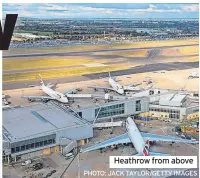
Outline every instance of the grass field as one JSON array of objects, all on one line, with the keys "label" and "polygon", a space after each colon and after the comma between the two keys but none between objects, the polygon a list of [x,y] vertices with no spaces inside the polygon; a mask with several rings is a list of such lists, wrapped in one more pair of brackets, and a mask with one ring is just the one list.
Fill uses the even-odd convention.
[{"label": "grass field", "polygon": [[104,45],[87,45],[73,46],[57,47],[41,48],[27,49],[26,48],[25,53],[23,48],[17,48],[9,49],[9,51],[4,51],[4,54],[7,55],[15,54],[36,53],[55,52],[64,52],[83,51],[99,50],[104,49],[111,49],[130,48],[155,47],[168,46],[181,45],[197,44],[199,43],[199,39],[197,38],[194,39],[180,40],[174,40],[156,41],[139,42],[129,43],[118,44]]},{"label": "grass field", "polygon": [[[68,57],[62,58],[64,57],[59,58],[53,57],[48,57],[44,58],[32,58],[14,59],[9,59],[3,60],[3,69],[4,71],[9,70],[17,70],[30,69],[45,68],[52,67],[67,66],[80,65],[84,64],[88,64],[98,62],[98,60],[85,57]],[[101,59],[100,63],[106,62],[106,60],[102,59]]]},{"label": "grass field", "polygon": [[187,58],[187,61],[192,62],[199,61],[199,56],[197,56],[193,57]]},{"label": "grass field", "polygon": [[86,74],[101,72],[104,72],[116,70],[121,70],[129,68],[129,67],[126,66],[116,65],[115,66],[111,66],[107,67],[103,66],[99,67],[85,67],[64,69],[50,70],[44,70],[33,72],[22,73],[8,74],[4,74],[3,77],[3,82],[10,82],[25,81],[32,80],[30,81],[37,80],[38,80],[38,74],[41,74],[44,79],[59,78],[74,76],[80,76]]},{"label": "grass field", "polygon": [[135,50],[137,51],[132,51],[120,52],[116,51],[110,52],[96,52],[92,54],[94,55],[103,55],[101,56],[108,55],[115,55],[123,57],[143,57],[147,56],[148,50]]},{"label": "grass field", "polygon": [[54,33],[52,32],[44,31],[40,31],[26,30],[16,30],[13,32],[18,33],[32,33],[30,34],[36,33],[41,36],[46,36],[51,35]]},{"label": "grass field", "polygon": [[184,55],[192,55],[197,54],[198,56],[199,52],[199,46],[190,46],[186,47],[183,47],[179,49],[179,52]]},{"label": "grass field", "polygon": [[[3,82],[8,82],[34,80],[38,80],[38,74],[40,73],[43,77],[47,79],[54,78],[59,78],[73,76],[80,76],[84,74],[88,74],[93,73],[110,71],[115,70],[126,69],[131,66],[123,64],[121,65],[114,65],[107,67],[103,66],[85,67],[70,68],[54,69],[47,69],[52,67],[68,66],[88,64],[95,63],[103,63],[108,61],[110,59],[98,59],[85,56],[69,56],[67,57],[42,57],[34,58],[12,59],[3,59],[3,71],[13,70],[34,69],[38,69],[37,71],[27,72],[19,72],[7,74],[3,74]],[[58,47],[35,49],[9,49],[9,52],[4,51],[10,55],[13,53],[17,54],[18,53],[31,53],[38,52],[36,53],[45,52],[55,52],[78,51],[85,51],[107,49],[133,48],[146,47],[157,47],[166,46],[194,44],[198,44],[198,39],[193,39],[189,40],[171,40],[167,41],[139,42],[128,44],[99,45],[72,46],[66,47]],[[106,55],[118,55],[122,57],[143,57],[148,54],[148,50],[143,50],[129,51],[121,52],[117,51],[111,52],[94,52],[94,54],[103,56]],[[174,54],[171,51],[166,51],[166,55],[175,54],[176,53],[182,55],[198,54],[198,46],[187,46],[189,47],[178,48],[177,47],[178,51],[174,51]],[[184,60],[193,61],[197,61],[198,57],[191,57]],[[47,68],[45,70],[40,68]],[[115,61],[118,59],[114,59]],[[131,64],[132,66],[135,64]]]}]

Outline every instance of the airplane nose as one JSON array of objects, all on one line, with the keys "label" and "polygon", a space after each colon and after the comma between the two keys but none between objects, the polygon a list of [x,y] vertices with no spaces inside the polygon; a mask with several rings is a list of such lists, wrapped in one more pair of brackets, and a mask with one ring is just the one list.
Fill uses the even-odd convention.
[{"label": "airplane nose", "polygon": [[122,88],[120,91],[120,94],[124,94],[124,90]]},{"label": "airplane nose", "polygon": [[63,101],[63,103],[68,103],[68,99],[64,98]]}]

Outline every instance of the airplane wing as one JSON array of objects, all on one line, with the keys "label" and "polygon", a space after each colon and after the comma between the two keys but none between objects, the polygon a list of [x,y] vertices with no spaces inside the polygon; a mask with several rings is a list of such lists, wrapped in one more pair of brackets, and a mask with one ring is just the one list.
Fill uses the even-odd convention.
[{"label": "airplane wing", "polygon": [[28,87],[37,89],[41,89],[41,86],[34,85],[30,84],[29,86],[28,84]]},{"label": "airplane wing", "polygon": [[47,84],[46,85],[46,86],[52,89],[56,89],[58,84],[59,83],[51,84],[53,83],[49,83]]},{"label": "airplane wing", "polygon": [[143,84],[140,82],[141,83],[134,82],[132,83],[131,83],[123,86],[133,87]]},{"label": "airplane wing", "polygon": [[98,149],[103,148],[114,145],[126,143],[130,143],[131,141],[127,133],[123,133],[125,134],[120,135],[104,141],[100,143],[96,144],[92,146],[81,150],[81,152],[88,152],[93,150],[97,150]]},{"label": "airplane wing", "polygon": [[70,94],[77,93],[77,88],[73,88],[69,90],[65,92],[64,91],[64,95]]},{"label": "airplane wing", "polygon": [[89,88],[99,89],[110,90],[114,91],[114,89],[112,88],[107,87],[95,86],[86,86]]},{"label": "airplane wing", "polygon": [[140,87],[128,86],[123,86],[124,90],[131,91],[141,91],[141,88]]},{"label": "airplane wing", "polygon": [[195,144],[199,142],[197,141],[189,140],[175,137],[169,136],[160,135],[156,134],[148,133],[141,132],[142,137],[146,140],[153,141],[161,141],[172,142],[187,143],[191,143]]},{"label": "airplane wing", "polygon": [[43,100],[41,99],[45,99],[49,100],[54,99],[48,96],[21,96],[21,98],[26,98],[31,99],[35,100],[34,99],[36,100],[39,99]]},{"label": "airplane wing", "polygon": [[92,98],[92,94],[64,94],[69,98]]},{"label": "airplane wing", "polygon": [[152,89],[154,87],[154,83],[150,84],[145,88],[145,90]]}]

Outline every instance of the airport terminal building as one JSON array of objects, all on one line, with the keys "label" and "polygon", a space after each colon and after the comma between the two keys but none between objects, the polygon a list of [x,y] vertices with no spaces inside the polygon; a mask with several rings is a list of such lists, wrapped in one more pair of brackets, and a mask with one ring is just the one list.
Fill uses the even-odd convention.
[{"label": "airport terminal building", "polygon": [[[88,139],[93,137],[93,123],[110,119],[121,118],[125,118],[129,116],[147,115],[152,118],[168,118],[180,121],[189,117],[198,117],[199,109],[199,104],[188,98],[187,94],[183,94],[165,93],[156,89],[152,90],[146,91],[146,96],[135,96],[125,100],[115,101],[104,103],[99,102],[88,105],[89,101],[83,100],[82,99],[83,105],[78,107],[70,107],[54,102],[42,103],[24,107],[14,108],[3,110],[3,127],[2,131],[3,145],[3,161],[8,163],[17,161],[21,158],[22,160],[43,155],[49,154],[53,152],[60,152],[64,155],[71,151],[79,145],[83,145],[88,142]],[[155,95],[161,93],[164,95]]]},{"label": "airport terminal building", "polygon": [[87,139],[93,137],[93,127],[92,122],[105,119],[120,117],[125,117],[143,112],[147,112],[149,109],[149,101],[148,97],[139,97],[137,98],[120,101],[105,103],[98,106],[85,108],[80,108],[75,110],[66,106],[52,102],[37,104],[29,106],[9,109],[3,111],[3,157],[3,161],[8,163],[17,161],[48,154],[60,151],[64,155],[77,145],[82,145],[89,140]]},{"label": "airport terminal building", "polygon": [[81,118],[90,122],[92,122],[95,120],[100,121],[112,118],[123,117],[125,117],[149,111],[149,97],[143,96],[141,97],[135,97],[130,99],[112,102],[110,102],[98,105],[86,107],[83,107],[75,110]]},{"label": "airport terminal building", "polygon": [[93,130],[92,126],[85,121],[70,113],[71,110],[63,110],[50,103],[45,104],[38,104],[30,106],[25,107],[8,109],[3,111],[3,152],[4,160],[7,160],[8,164],[13,158],[15,162],[19,157],[25,159],[51,153],[51,152],[64,151],[67,145],[71,144],[75,140],[82,140],[93,137]]}]

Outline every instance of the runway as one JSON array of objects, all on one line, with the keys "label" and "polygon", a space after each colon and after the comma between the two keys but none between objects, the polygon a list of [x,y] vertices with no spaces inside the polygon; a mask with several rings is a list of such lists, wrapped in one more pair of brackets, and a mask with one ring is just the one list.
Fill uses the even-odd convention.
[{"label": "runway", "polygon": [[12,58],[19,58],[32,57],[36,57],[53,56],[76,56],[80,55],[81,56],[86,55],[90,55],[90,53],[99,52],[106,52],[123,51],[129,51],[138,50],[151,49],[155,49],[158,51],[149,55],[152,57],[158,53],[160,49],[168,48],[179,47],[196,46],[200,44],[188,44],[186,45],[178,45],[170,46],[152,47],[145,47],[131,48],[111,49],[93,50],[85,51],[67,52],[62,52],[44,53],[38,53],[26,54],[8,55],[3,55],[3,59]]},{"label": "runway", "polygon": [[[169,63],[162,63],[150,64],[134,67],[130,69],[116,71],[112,71],[112,75],[115,76],[127,75],[141,73],[152,72],[164,70],[170,71],[173,70],[180,70],[194,68],[198,68],[199,66],[199,62],[173,62]],[[101,72],[103,73],[88,74],[83,76],[90,78],[91,79],[96,79],[101,78],[108,77],[108,73],[106,72]]]},{"label": "runway", "polygon": [[[132,74],[143,73],[150,72],[154,72],[164,70],[168,71],[177,70],[181,70],[194,68],[198,68],[199,66],[199,62],[172,62],[168,63],[158,63],[150,64],[134,67],[133,68],[124,70],[112,71],[112,75],[115,76],[127,75]],[[97,79],[101,78],[108,77],[108,73],[107,72],[103,72],[101,73],[89,74],[81,76],[75,77],[67,77],[63,78],[51,79],[45,80],[45,82],[60,83],[68,83],[80,81],[85,81],[93,79]],[[24,81],[20,82],[15,82],[7,83],[3,83],[3,90],[17,89],[22,88],[26,88],[31,84],[35,85],[39,85],[39,81]]]}]

